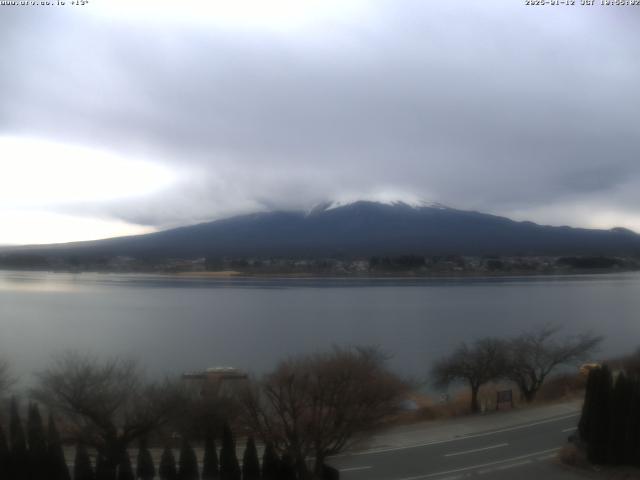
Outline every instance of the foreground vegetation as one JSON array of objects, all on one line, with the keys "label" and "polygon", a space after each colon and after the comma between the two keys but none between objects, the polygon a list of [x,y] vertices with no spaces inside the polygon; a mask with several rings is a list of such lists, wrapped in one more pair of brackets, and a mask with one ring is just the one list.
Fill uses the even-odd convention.
[{"label": "foreground vegetation", "polygon": [[[592,370],[588,378],[583,409],[579,424],[578,446],[584,449],[591,463],[603,465],[632,465],[640,467],[640,369],[633,361],[614,372],[606,365]],[[636,356],[636,361],[640,359],[640,351]]]},{"label": "foreground vegetation", "polygon": [[[133,473],[129,451],[132,445],[141,444],[135,468],[155,469],[146,450],[149,443],[165,447],[157,469],[160,479],[195,480],[201,478],[231,480],[269,478],[305,480],[315,478],[337,478],[337,472],[323,464],[326,458],[347,448],[362,434],[398,411],[408,386],[385,367],[386,358],[376,348],[336,348],[330,352],[287,359],[262,380],[252,380],[231,392],[210,392],[191,388],[182,381],[147,382],[135,362],[118,359],[102,360],[75,353],[60,355],[51,366],[37,375],[38,383],[30,392],[27,435],[23,433],[17,400],[11,402],[8,442],[0,429],[0,470],[0,478],[37,480],[43,478],[39,470],[51,472],[53,462],[63,471],[62,444],[76,445],[76,478],[104,480],[128,480]],[[42,436],[36,401],[46,407],[50,415],[48,439]],[[233,431],[247,439],[243,462],[238,462]],[[202,473],[191,445],[205,443]],[[259,461],[254,435],[264,448],[262,466]],[[173,452],[176,445],[181,449],[177,466]],[[63,472],[52,479],[68,478],[68,473]],[[219,453],[215,449],[216,440],[222,441]],[[9,384],[5,365],[5,384]],[[154,478],[147,473],[139,478]]]},{"label": "foreground vegetation", "polygon": [[532,402],[551,373],[563,365],[576,365],[585,360],[589,359],[602,340],[602,337],[589,333],[571,337],[558,338],[559,327],[544,326],[509,339],[490,337],[479,339],[470,345],[463,343],[450,355],[436,362],[432,370],[432,376],[437,386],[445,387],[455,382],[463,382],[468,385],[471,393],[470,400],[470,410],[474,413],[481,411],[478,396],[481,387],[491,381],[507,380],[517,386],[522,399],[528,403]]},{"label": "foreground vegetation", "polygon": [[[177,461],[171,446],[167,446],[163,449],[159,462],[155,464],[145,438],[139,440],[134,468],[128,448],[122,449],[116,464],[111,464],[102,452],[98,450],[94,463],[85,443],[76,443],[73,466],[69,468],[62,449],[63,444],[52,416],[50,416],[46,434],[37,404],[29,404],[26,434],[14,399],[11,403],[10,426],[10,446],[1,427],[0,430],[0,478],[15,480],[104,480],[108,479],[127,480],[153,480],[157,476],[163,480],[294,480],[298,478],[291,455],[278,456],[272,444],[267,444],[260,462],[254,438],[248,436],[241,465],[236,455],[235,439],[228,425],[223,426],[221,448],[217,451],[213,432],[206,436],[200,470],[198,456],[186,437],[182,440]],[[318,478],[329,479],[339,479],[338,472],[324,465]]]},{"label": "foreground vegetation", "polygon": [[[386,368],[387,357],[376,347],[352,347],[285,359],[270,373],[259,379],[246,379],[230,388],[204,388],[181,379],[147,380],[136,362],[118,358],[105,360],[73,352],[58,355],[48,368],[36,374],[37,381],[28,394],[27,428],[24,434],[18,400],[11,400],[9,421],[4,423],[0,412],[0,478],[39,480],[44,472],[61,472],[47,478],[69,479],[61,446],[75,446],[74,479],[125,480],[132,478],[193,479],[306,479],[337,478],[337,473],[325,465],[326,458],[344,451],[371,430],[397,418],[411,392],[410,384]],[[561,366],[576,364],[592,355],[602,338],[589,334],[561,338],[558,328],[542,327],[509,339],[485,338],[462,346],[435,364],[432,374],[436,383],[443,386],[462,381],[470,385],[470,412],[480,411],[478,391],[486,382],[501,381],[517,386],[524,402],[533,402],[553,371]],[[8,364],[0,362],[0,398],[7,395],[12,385]],[[242,462],[236,456],[235,435],[245,446]],[[40,415],[40,406],[50,415],[46,436]],[[164,451],[154,463],[148,445]],[[192,446],[205,446],[199,462]],[[139,447],[135,463],[130,456],[133,446]]]}]

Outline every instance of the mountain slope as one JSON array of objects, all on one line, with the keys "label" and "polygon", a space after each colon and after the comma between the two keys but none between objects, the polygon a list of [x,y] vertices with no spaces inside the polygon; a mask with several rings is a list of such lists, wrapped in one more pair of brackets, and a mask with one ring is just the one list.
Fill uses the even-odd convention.
[{"label": "mountain slope", "polygon": [[447,254],[479,255],[486,254],[537,254],[560,255],[593,254],[640,254],[640,236],[626,229],[599,230],[544,226],[528,222],[516,222],[503,217],[433,206],[415,207],[400,203],[390,205],[364,201],[336,207],[315,209],[310,212],[271,212],[246,215],[144,235],[70,244],[66,244],[29,248],[30,253],[53,255],[87,255],[188,258],[232,256],[261,256],[312,257],[422,254],[426,255]]}]

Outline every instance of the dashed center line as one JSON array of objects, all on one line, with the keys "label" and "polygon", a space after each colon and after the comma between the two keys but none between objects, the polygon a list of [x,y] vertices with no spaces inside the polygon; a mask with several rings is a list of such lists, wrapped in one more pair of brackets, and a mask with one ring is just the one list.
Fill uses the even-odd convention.
[{"label": "dashed center line", "polygon": [[556,453],[552,453],[552,454],[541,456],[536,458],[536,460],[541,461],[549,460],[557,457],[557,455]]},{"label": "dashed center line", "polygon": [[332,458],[364,456],[389,453],[398,451],[421,448],[433,445],[450,443],[488,436],[524,429],[545,424],[552,423],[579,416],[581,412],[577,412],[555,417],[531,423],[518,425],[490,431],[466,435],[449,439],[432,441],[424,443],[404,445],[405,446],[376,448],[357,452],[346,453],[333,456]]},{"label": "dashed center line", "polygon": [[556,448],[535,452],[506,459],[455,469],[410,477],[406,477],[398,480],[423,480],[435,477],[441,477],[447,475],[476,470],[485,469],[488,467],[503,465],[507,468],[506,464],[516,466],[520,461],[529,460],[533,457],[549,454],[552,452],[557,452],[562,447],[556,447]]},{"label": "dashed center line", "polygon": [[500,444],[484,447],[458,452],[446,454],[443,456],[447,457],[450,457],[468,454],[493,449],[504,447],[508,446],[510,444],[506,443],[502,443]]},{"label": "dashed center line", "polygon": [[501,471],[509,469],[514,468],[532,463],[532,460],[524,460],[519,462],[511,463],[491,468],[480,470],[477,472],[481,475],[498,471]]},{"label": "dashed center line", "polygon": [[356,471],[367,470],[373,468],[370,466],[361,466],[359,467],[351,467],[339,469],[340,472],[349,472]]}]

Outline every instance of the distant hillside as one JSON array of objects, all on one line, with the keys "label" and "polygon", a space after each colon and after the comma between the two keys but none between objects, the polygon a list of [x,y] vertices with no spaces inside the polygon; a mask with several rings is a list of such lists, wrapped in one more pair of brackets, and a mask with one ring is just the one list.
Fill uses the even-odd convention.
[{"label": "distant hillside", "polygon": [[30,254],[44,255],[105,256],[127,256],[144,258],[255,257],[365,257],[375,255],[436,255],[443,254],[478,255],[640,255],[640,235],[625,229],[602,230],[544,226],[528,222],[517,222],[503,217],[436,206],[411,206],[403,203],[385,204],[363,201],[335,207],[321,207],[308,212],[275,212],[251,214],[139,236],[123,237],[98,241],[33,247],[27,248]]}]

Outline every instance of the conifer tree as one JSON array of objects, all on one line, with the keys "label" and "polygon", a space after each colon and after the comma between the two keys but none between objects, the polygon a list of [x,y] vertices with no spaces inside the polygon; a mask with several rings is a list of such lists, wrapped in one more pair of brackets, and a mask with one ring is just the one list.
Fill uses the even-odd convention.
[{"label": "conifer tree", "polygon": [[37,404],[30,404],[28,409],[27,428],[27,434],[29,454],[29,470],[31,479],[35,480],[44,479],[48,474],[48,462],[47,445],[45,435],[45,431],[40,413]]},{"label": "conifer tree", "polygon": [[155,468],[151,454],[148,448],[147,443],[145,438],[141,438],[139,445],[139,449],[137,458],[136,477],[141,480],[152,480],[155,476]]},{"label": "conifer tree", "polygon": [[247,441],[243,457],[242,472],[242,480],[260,480],[260,465],[257,451],[254,439],[251,435]]},{"label": "conifer tree", "polygon": [[339,470],[333,467],[323,464],[322,469],[322,479],[325,480],[338,480],[340,479],[340,475]]},{"label": "conifer tree", "polygon": [[640,467],[640,376],[635,376],[630,383],[630,394],[631,398],[630,402],[632,406],[628,419],[625,440],[625,454],[624,452],[625,463]]},{"label": "conifer tree", "polygon": [[594,386],[592,411],[589,420],[589,435],[587,453],[589,459],[592,463],[603,464],[607,462],[608,456],[608,445],[610,428],[612,381],[612,377],[609,369],[606,365],[601,368],[593,371],[600,371],[596,376],[596,381]]},{"label": "conifer tree", "polygon": [[27,446],[25,435],[19,413],[18,403],[15,397],[11,399],[10,422],[10,435],[11,449],[10,462],[9,466],[10,472],[10,478],[13,480],[27,480],[29,476],[29,462]]},{"label": "conifer tree", "polygon": [[206,435],[203,461],[202,480],[219,480],[220,477],[219,472],[218,456],[216,450],[215,440],[212,432],[209,430]]},{"label": "conifer tree", "polygon": [[279,480],[280,468],[280,460],[274,448],[272,443],[268,442],[265,447],[263,455],[262,464],[262,480]]},{"label": "conifer tree", "polygon": [[76,447],[75,459],[74,462],[74,471],[73,480],[96,480],[94,472],[88,452],[85,446],[79,443]]},{"label": "conifer tree", "polygon": [[282,456],[280,464],[280,473],[279,480],[296,480],[296,471],[293,459],[289,453],[285,452]]},{"label": "conifer tree", "polygon": [[625,463],[625,445],[627,434],[629,427],[628,423],[632,408],[632,386],[623,371],[618,376],[612,391],[610,421],[607,445],[608,445],[608,462],[614,465],[619,465]]},{"label": "conifer tree", "polygon": [[106,461],[102,453],[98,453],[96,461],[95,474],[96,480],[113,480],[113,474]]},{"label": "conifer tree", "polygon": [[587,444],[591,443],[592,435],[591,429],[593,425],[594,402],[598,385],[600,370],[600,368],[590,369],[587,379],[585,390],[585,397],[583,402],[582,413],[579,421],[578,430],[581,440]]},{"label": "conifer tree", "polygon": [[50,413],[48,423],[47,446],[47,452],[49,468],[49,475],[48,480],[70,480],[70,475],[64,454],[62,443],[54,420],[52,415]]},{"label": "conifer tree", "polygon": [[164,450],[161,457],[158,472],[160,480],[178,480],[178,475],[176,465],[175,458],[171,449],[167,446]]},{"label": "conifer tree", "polygon": [[619,373],[614,384],[609,368],[604,366],[590,372],[587,383],[582,414],[579,424],[579,430],[581,438],[587,445],[587,453],[589,460],[593,463],[601,464],[608,463],[617,465],[622,464],[627,464],[640,466],[640,377],[636,376],[630,377],[624,372]]},{"label": "conifer tree", "polygon": [[222,445],[220,453],[220,474],[221,480],[241,480],[241,472],[236,453],[235,443],[232,432],[228,424],[225,424],[223,430]]},{"label": "conifer tree", "polygon": [[0,479],[5,479],[10,478],[10,452],[9,447],[2,425],[0,425]]},{"label": "conifer tree", "polygon": [[118,467],[117,480],[135,480],[132,466],[129,454],[126,448],[122,453]]},{"label": "conifer tree", "polygon": [[178,476],[179,480],[199,480],[198,461],[195,452],[186,438],[184,438],[182,443],[179,460],[179,467]]}]

